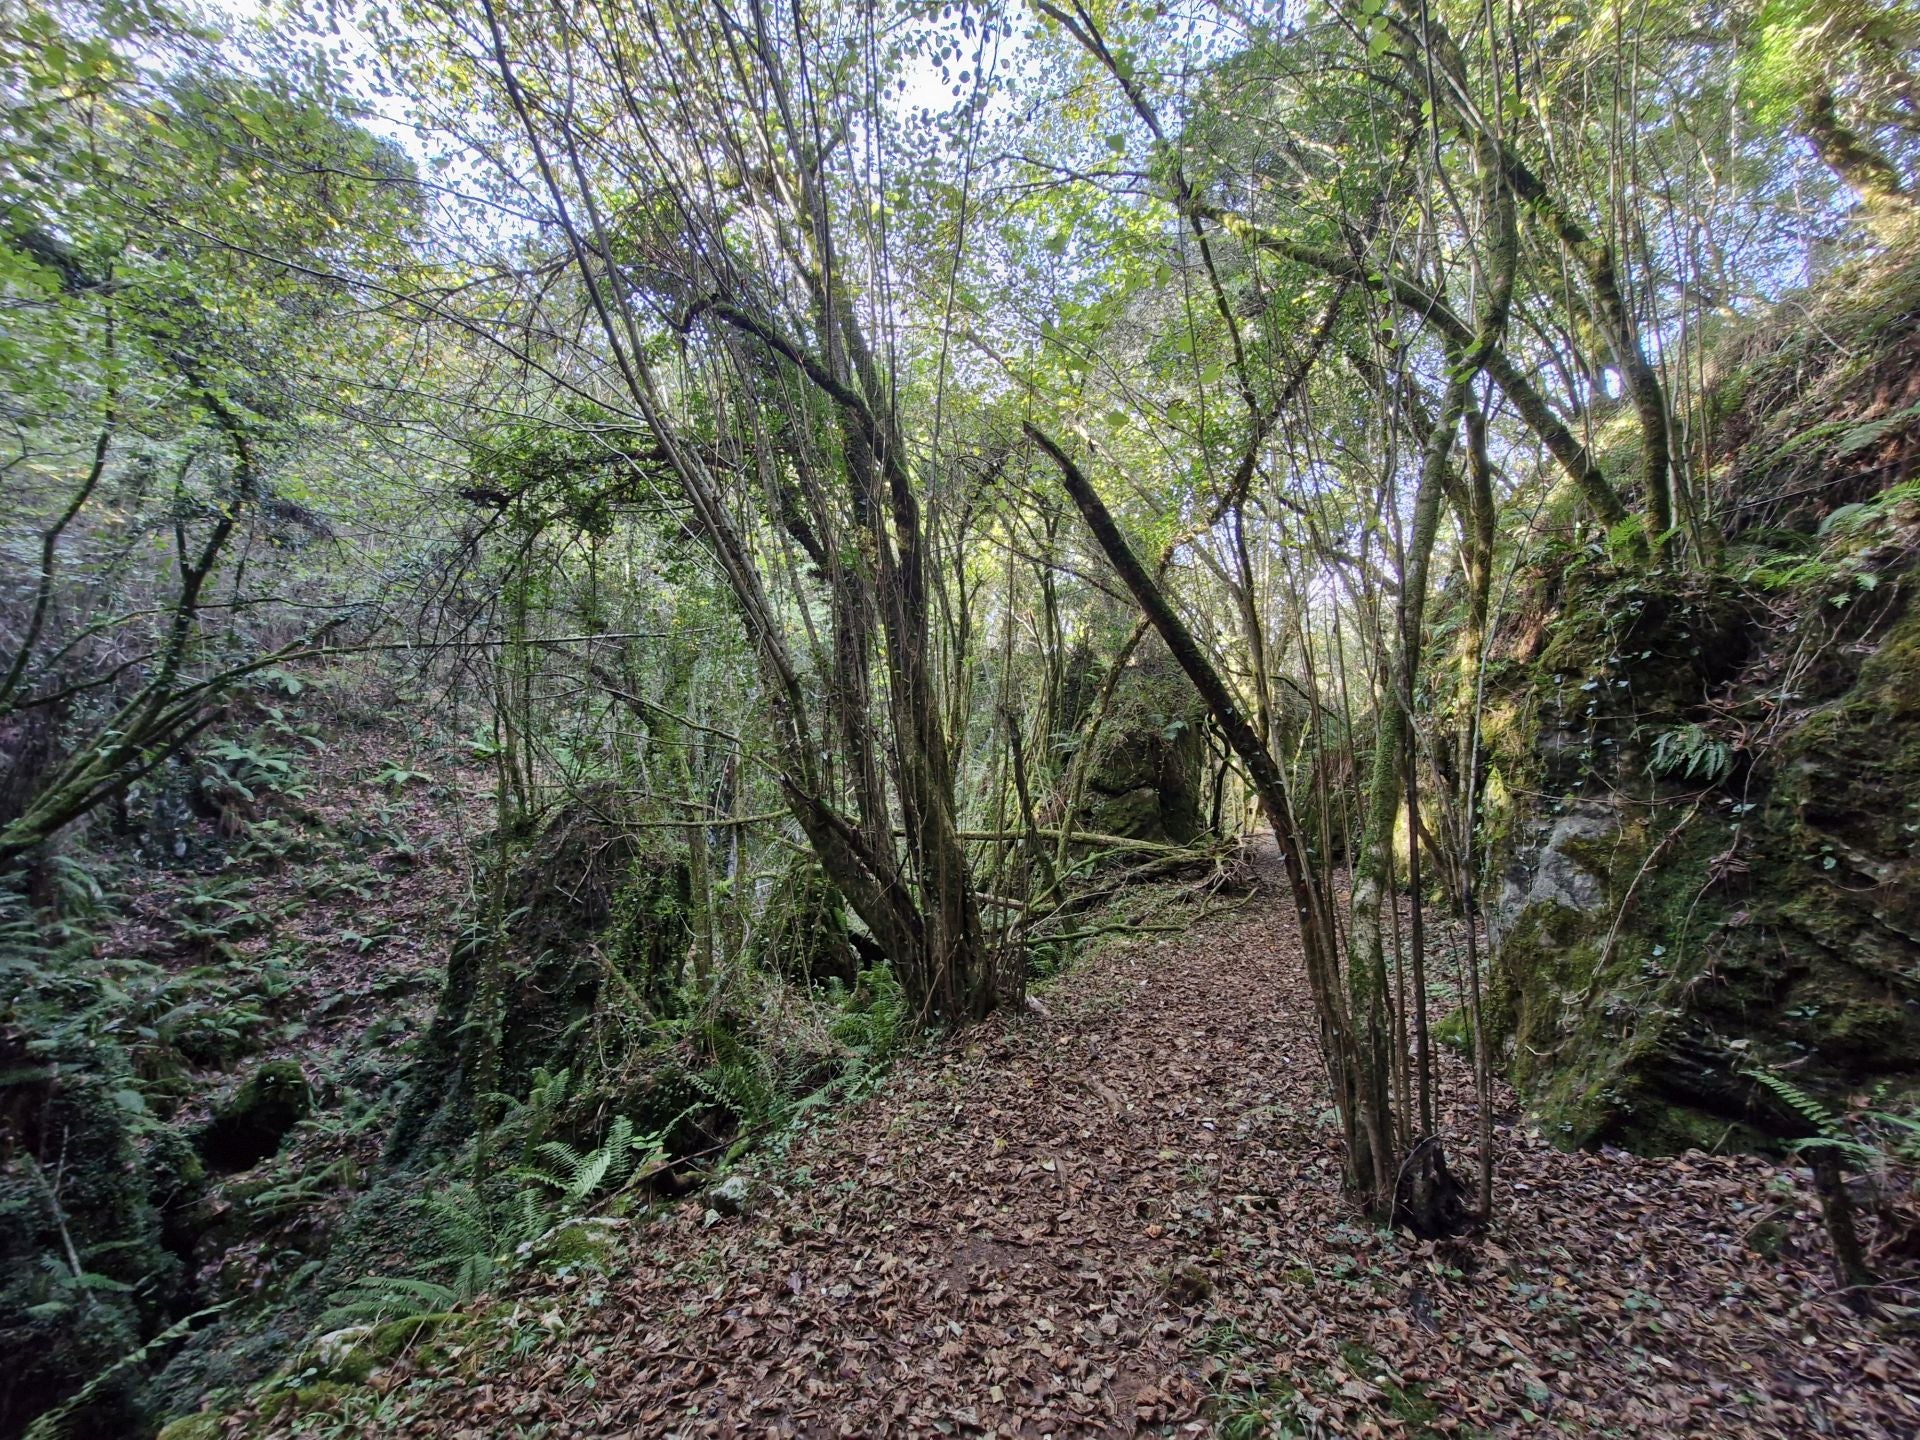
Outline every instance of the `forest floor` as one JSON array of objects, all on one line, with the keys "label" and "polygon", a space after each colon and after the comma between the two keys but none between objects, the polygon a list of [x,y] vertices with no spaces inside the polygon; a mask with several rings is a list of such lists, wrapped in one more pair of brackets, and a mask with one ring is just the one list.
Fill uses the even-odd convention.
[{"label": "forest floor", "polygon": [[[1835,1302],[1805,1185],[1762,1159],[1693,1155],[1667,1160],[1557,1151],[1512,1114],[1500,1117],[1497,1216],[1487,1235],[1434,1245],[1367,1226],[1341,1197],[1333,1129],[1298,954],[1270,849],[1255,865],[1268,879],[1246,905],[1169,939],[1133,938],[1105,949],[1043,995],[1046,1012],[997,1021],[901,1062],[878,1095],[752,1165],[744,1214],[680,1203],[628,1233],[606,1267],[538,1277],[506,1298],[507,1323],[474,1328],[450,1357],[378,1377],[392,1434],[478,1436],[1283,1435],[1912,1435],[1920,1432],[1916,1353]],[[1449,1070],[1451,1134],[1472,1135],[1464,1069]]]}]

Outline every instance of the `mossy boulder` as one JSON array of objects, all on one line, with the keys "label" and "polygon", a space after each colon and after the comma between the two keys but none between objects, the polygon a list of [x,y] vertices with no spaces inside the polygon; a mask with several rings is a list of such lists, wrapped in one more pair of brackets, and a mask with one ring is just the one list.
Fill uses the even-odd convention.
[{"label": "mossy boulder", "polygon": [[426,1366],[445,1356],[447,1342],[465,1323],[464,1317],[448,1312],[416,1315],[376,1324],[357,1326],[322,1337],[316,1348],[316,1357],[328,1380],[339,1384],[363,1384],[378,1371],[407,1358]]},{"label": "mossy boulder", "polygon": [[143,1165],[150,1198],[160,1217],[163,1241],[169,1250],[184,1258],[191,1254],[195,1242],[211,1219],[207,1204],[208,1175],[205,1163],[189,1136],[170,1126],[157,1127],[145,1138]]},{"label": "mossy boulder", "polygon": [[602,1267],[612,1254],[628,1222],[623,1216],[596,1215],[569,1219],[517,1247],[516,1258],[551,1269]]},{"label": "mossy boulder", "polygon": [[864,965],[858,945],[871,951],[864,963],[870,964],[881,958],[876,946],[851,930],[844,901],[812,857],[797,855],[788,860],[774,880],[748,951],[748,959],[758,968],[816,985],[835,982],[852,987]]},{"label": "mossy boulder", "polygon": [[[1803,637],[1770,634],[1739,590],[1654,598],[1639,581],[1559,594],[1572,619],[1553,629],[1536,662],[1509,675],[1509,714],[1532,718],[1499,731],[1493,765],[1508,806],[1500,817],[1508,861],[1491,918],[1497,944],[1493,999],[1510,1075],[1552,1134],[1570,1143],[1613,1142],[1649,1151],[1763,1146],[1796,1136],[1800,1123],[1751,1078],[1756,1068],[1783,1068],[1814,1092],[1920,1096],[1920,613],[1902,596],[1848,646],[1851,666],[1822,676],[1783,714],[1777,675]],[[1765,745],[1729,745],[1707,774],[1658,775],[1657,739],[1714,715],[1750,711],[1773,722]]]},{"label": "mossy boulder", "polygon": [[1432,1039],[1437,1043],[1464,1054],[1471,1054],[1472,1036],[1470,1014],[1464,1006],[1452,1011],[1432,1027]]},{"label": "mossy boulder", "polygon": [[272,1061],[260,1066],[219,1106],[198,1137],[197,1148],[210,1168],[229,1173],[248,1169],[278,1152],[289,1133],[313,1110],[313,1092],[301,1067],[294,1061]]},{"label": "mossy boulder", "polygon": [[482,874],[478,889],[500,896],[498,926],[478,918],[453,947],[436,1013],[408,1076],[408,1093],[387,1152],[393,1161],[423,1160],[455,1148],[475,1131],[481,1098],[492,1094],[525,1095],[536,1074],[569,1070],[581,1095],[636,1044],[645,1047],[649,1021],[676,1008],[692,944],[690,874],[685,859],[665,849],[651,849],[638,837],[649,833],[620,824],[618,797],[595,792],[549,816],[534,834],[510,838],[507,875]]},{"label": "mossy boulder", "polygon": [[1163,646],[1145,644],[1116,686],[1113,708],[1099,733],[1088,766],[1086,795],[1076,822],[1080,829],[1161,843],[1184,844],[1199,836],[1211,821],[1206,808],[1207,782],[1206,709]]}]

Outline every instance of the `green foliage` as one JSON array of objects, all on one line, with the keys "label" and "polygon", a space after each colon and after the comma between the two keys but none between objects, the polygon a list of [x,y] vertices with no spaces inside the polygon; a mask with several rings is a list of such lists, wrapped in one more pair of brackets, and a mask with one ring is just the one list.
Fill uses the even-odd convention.
[{"label": "green foliage", "polygon": [[233,955],[229,943],[256,933],[264,926],[268,918],[251,902],[251,882],[244,876],[196,878],[181,898],[174,922],[182,940],[202,957],[217,954]]},{"label": "green foliage", "polygon": [[605,538],[613,533],[616,507],[645,493],[637,487],[643,470],[635,457],[651,453],[652,440],[601,406],[574,397],[561,402],[552,423],[526,419],[501,427],[474,444],[469,463],[474,492],[491,504],[516,505],[518,523],[531,530],[554,518],[587,536]]},{"label": "green foliage", "polygon": [[[1828,190],[1804,200],[1802,143],[1746,126],[1728,102],[1745,64],[1751,109],[1785,127],[1818,83],[1836,87],[1848,119],[1898,91],[1887,83],[1912,27],[1874,0],[1773,0],[1756,11],[1642,18],[1520,9],[1459,48],[1459,115],[1407,83],[1384,0],[1356,12],[1232,13],[1194,39],[1172,16],[1135,6],[1101,11],[1105,59],[1043,24],[1003,93],[976,60],[953,117],[904,117],[863,168],[806,174],[918,57],[962,63],[919,12],[896,16],[885,55],[848,41],[850,11],[794,30],[816,36],[810,141],[793,122],[740,109],[761,59],[722,20],[643,32],[621,7],[601,7],[608,44],[567,54],[537,15],[502,11],[499,64],[567,91],[533,97],[581,163],[562,184],[608,198],[592,274],[572,272],[498,75],[441,42],[459,7],[370,9],[381,84],[407,95],[423,151],[456,136],[450,185],[418,186],[412,161],[356,123],[354,105],[286,39],[229,41],[159,5],[18,2],[0,16],[0,394],[19,452],[9,459],[8,553],[27,561],[102,453],[100,489],[74,510],[51,633],[22,672],[26,691],[77,685],[58,743],[84,755],[165,653],[201,709],[227,695],[247,732],[205,731],[193,760],[242,859],[296,860],[317,743],[266,700],[327,700],[333,672],[273,651],[317,616],[351,620],[337,634],[372,652],[432,633],[451,642],[392,692],[405,723],[445,679],[460,728],[486,716],[462,756],[354,762],[407,809],[464,804],[463,759],[497,776],[499,870],[485,873],[427,1046],[415,1107],[439,1127],[407,1164],[446,1161],[419,1205],[439,1243],[342,1304],[376,1318],[444,1310],[529,1262],[542,1238],[675,1153],[706,1156],[869,1086],[931,1011],[911,950],[921,893],[978,866],[954,893],[981,902],[989,932],[969,963],[1029,921],[1030,884],[1000,840],[960,855],[892,830],[947,811],[970,834],[1010,832],[1004,735],[1037,731],[1028,759],[1041,822],[1180,842],[1217,815],[1231,828],[1238,787],[1190,686],[1145,654],[1099,747],[1088,747],[1094,807],[1057,790],[1082,742],[1088,694],[1132,614],[1016,444],[1026,414],[1074,435],[1205,643],[1327,818],[1385,675],[1396,584],[1406,594],[1400,522],[1431,387],[1459,375],[1459,345],[1428,323],[1450,305],[1469,325],[1496,247],[1483,232],[1486,151],[1470,132],[1483,115],[1548,193],[1532,196],[1514,320],[1471,351],[1511,363],[1476,383],[1490,547],[1479,562],[1515,577],[1571,554],[1641,579],[1642,516],[1597,526],[1571,502],[1517,420],[1524,377],[1536,376],[1567,447],[1589,449],[1597,472],[1643,501],[1629,478],[1650,431],[1616,383],[1640,323],[1674,391],[1658,398],[1685,442],[1673,471],[1709,535],[1726,513],[1684,388],[1701,369],[1695,334],[1808,261],[1806,232],[1838,232]],[[253,981],[237,943],[282,919],[241,881],[195,875],[177,893],[177,954],[165,965],[87,954],[74,932],[21,941],[17,1019],[25,1088],[70,1064],[102,1156],[160,1148],[159,1119],[260,1043],[287,979]],[[1746,760],[1699,709],[1660,707],[1707,667],[1717,631],[1655,626],[1675,652],[1630,644],[1642,604],[1684,610],[1697,596],[1612,589],[1608,636],[1566,671],[1568,732],[1583,758],[1549,793],[1598,789],[1607,748],[1649,735],[1653,775],[1718,785]],[[368,864],[313,879],[330,961],[374,967],[420,915]],[[1887,512],[1862,500],[1829,516],[1820,547],[1757,555],[1749,578],[1774,594],[1834,587],[1838,607],[1881,585],[1844,552]],[[79,1263],[31,1269],[35,1320],[126,1308],[112,1251],[83,1246]],[[1508,645],[1513,615],[1467,621],[1465,541],[1430,600],[1430,656]],[[1873,464],[1916,415],[1822,415],[1776,447]],[[1475,770],[1457,715],[1422,708],[1416,740],[1455,800]],[[242,1203],[260,1217],[306,1215],[327,1172],[266,1178]],[[108,907],[90,858],[51,857],[68,925]],[[343,826],[381,865],[412,860],[396,804]],[[1671,224],[1621,186],[1618,137],[1658,173]],[[719,176],[621,144],[651,128],[726,161]],[[170,597],[209,536],[206,607],[170,630]],[[1015,155],[976,132],[1010,93],[1033,120]],[[22,1169],[18,1220],[47,1249],[46,1166]],[[1579,225],[1641,237],[1584,276]],[[780,847],[804,851],[796,810],[840,885],[810,854],[758,905]],[[656,52],[669,88],[636,87],[601,62]],[[791,344],[729,328],[717,302],[795,332]],[[1617,266],[1634,323],[1619,325],[1594,289]],[[1485,56],[1528,55],[1534,104]],[[1292,1424],[1285,1396],[1260,1396],[1245,1425]],[[329,1143],[364,1137],[374,1108],[334,1116]],[[898,288],[865,300],[839,274],[897,276]],[[1663,918],[1678,911],[1669,886],[1651,876],[1640,898]],[[1417,676],[1423,708],[1467,663]],[[1317,864],[1352,848],[1326,817]],[[1396,302],[1396,264],[1432,303]],[[885,316],[886,343],[865,345],[856,322]],[[1037,941],[1033,959],[1063,961],[1068,939]]]},{"label": "green foliage", "polygon": [[1692,724],[1661,732],[1656,736],[1650,748],[1647,766],[1649,773],[1667,778],[1681,778],[1713,784],[1725,779],[1732,769],[1734,752],[1731,744],[1710,734],[1703,725]]},{"label": "green foliage", "polygon": [[1750,1068],[1743,1072],[1780,1100],[1814,1130],[1816,1140],[1825,1144],[1841,1138],[1844,1133],[1839,1118],[1825,1103],[1796,1086],[1788,1077],[1774,1070],[1762,1068]]},{"label": "green foliage", "polygon": [[1908,58],[1920,40],[1920,25],[1906,8],[1867,0],[1768,0],[1759,7],[1754,36],[1741,53],[1738,76],[1757,124],[1777,128],[1792,125],[1796,112],[1814,90],[1843,77],[1859,88],[1861,100],[1881,100],[1887,87],[1897,88]]},{"label": "green foliage", "polygon": [[334,1330],[361,1323],[379,1324],[387,1321],[443,1312],[480,1291],[409,1276],[379,1276],[360,1281],[339,1296],[318,1322],[321,1330]]},{"label": "green foliage", "polygon": [[904,991],[890,970],[877,968],[862,971],[839,1016],[830,1027],[833,1038],[853,1055],[856,1069],[868,1070],[880,1067],[897,1052],[908,1037],[912,1017]]},{"label": "green foliage", "polygon": [[202,759],[209,772],[209,784],[217,798],[237,797],[251,803],[271,794],[302,800],[311,791],[300,766],[300,751],[272,744],[258,734],[249,741],[223,740],[203,750]]},{"label": "green foliage", "polygon": [[35,1418],[25,1431],[23,1440],[58,1440],[69,1433],[76,1417],[85,1411],[89,1404],[123,1380],[126,1372],[143,1364],[147,1359],[188,1334],[194,1326],[230,1308],[231,1301],[198,1310],[175,1321],[141,1344],[131,1348],[93,1376],[70,1397]]},{"label": "green foliage", "polygon": [[1863,1173],[1883,1170],[1891,1162],[1911,1164],[1920,1159],[1920,1118],[1867,1108],[1844,1115],[1779,1071],[1763,1067],[1750,1067],[1742,1072],[1777,1099],[1814,1133],[1791,1142],[1790,1148],[1798,1153],[1824,1149]]},{"label": "green foliage", "polygon": [[684,998],[680,993],[690,938],[691,876],[684,862],[659,863],[655,857],[636,857],[636,863],[612,900],[612,919],[605,942],[610,960],[639,991],[657,1016],[672,1016]]},{"label": "green foliage", "polygon": [[521,1161],[480,1179],[432,1185],[415,1201],[430,1237],[409,1274],[363,1276],[334,1297],[319,1323],[322,1329],[444,1311],[488,1290],[514,1268],[543,1258],[539,1244],[626,1184],[654,1175],[666,1161],[663,1131],[639,1132],[628,1116],[616,1115],[597,1144],[584,1151],[548,1134],[564,1111],[573,1079],[568,1071],[537,1072],[525,1098],[509,1100],[499,1133],[517,1138]]},{"label": "green foliage", "polygon": [[426,772],[395,762],[388,761],[382,764],[375,772],[372,782],[387,789],[398,791],[411,785],[432,783],[432,776]]},{"label": "green foliage", "polygon": [[696,1092],[733,1119],[741,1130],[754,1131],[778,1118],[785,1104],[770,1058],[754,1044],[727,1035],[714,1049],[714,1062],[689,1077]]},{"label": "green foliage", "polygon": [[[1866,500],[1843,505],[1830,512],[1820,524],[1819,533],[1822,539],[1837,539],[1865,530],[1895,513],[1899,508],[1920,500],[1920,480],[1909,480],[1888,487]],[[1895,415],[1894,420],[1909,418]]]},{"label": "green foliage", "polygon": [[152,1179],[145,1143],[162,1133],[128,1055],[109,1030],[120,1014],[104,969],[93,957],[91,937],[79,927],[37,925],[23,898],[0,889],[0,1324],[19,1358],[0,1403],[0,1426],[21,1426],[37,1412],[70,1400],[63,1417],[85,1406],[105,1417],[124,1415],[136,1361],[144,1354],[156,1309],[177,1282],[179,1264],[166,1250]]},{"label": "green foliage", "polygon": [[536,1163],[516,1168],[514,1174],[552,1192],[552,1200],[562,1216],[570,1216],[607,1187],[616,1186],[637,1170],[644,1172],[664,1157],[664,1144],[661,1132],[637,1133],[629,1117],[616,1115],[600,1145],[583,1153],[559,1140],[544,1140],[535,1149]]}]

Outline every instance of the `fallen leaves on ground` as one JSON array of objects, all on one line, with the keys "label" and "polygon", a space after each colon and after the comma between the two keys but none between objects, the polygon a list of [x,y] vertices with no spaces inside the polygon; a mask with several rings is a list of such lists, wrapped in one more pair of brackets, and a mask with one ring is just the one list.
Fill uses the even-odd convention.
[{"label": "fallen leaves on ground", "polygon": [[[747,1214],[724,1218],[693,1200],[643,1226],[613,1273],[527,1279],[502,1337],[553,1334],[514,1359],[508,1341],[462,1358],[460,1375],[414,1377],[395,1432],[472,1440],[514,1432],[556,1436],[1198,1435],[1233,1420],[1260,1434],[1256,1416],[1316,1434],[1906,1436],[1920,1433],[1915,1356],[1831,1300],[1808,1198],[1790,1174],[1758,1158],[1560,1153],[1510,1115],[1501,1117],[1497,1216],[1485,1236],[1427,1244],[1367,1226],[1342,1197],[1333,1126],[1291,923],[1272,892],[1179,938],[1112,947],[1061,982],[1040,1014],[994,1021],[901,1065],[882,1093],[758,1168]],[[1460,1072],[1449,1072],[1453,1134],[1471,1135],[1471,1099]],[[1749,1234],[1785,1217],[1797,1240],[1765,1258]]]}]

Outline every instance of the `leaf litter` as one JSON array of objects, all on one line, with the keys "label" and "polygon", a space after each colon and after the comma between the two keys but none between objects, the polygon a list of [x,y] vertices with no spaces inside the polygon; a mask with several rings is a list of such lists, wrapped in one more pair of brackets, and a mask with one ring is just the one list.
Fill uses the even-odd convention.
[{"label": "leaf litter", "polygon": [[[1342,1196],[1334,1128],[1288,908],[1270,881],[1252,904],[1169,940],[1127,940],[1090,958],[1049,993],[1044,1011],[996,1019],[901,1063],[877,1095],[749,1168],[751,1204],[727,1217],[697,1201],[662,1210],[598,1273],[523,1276],[497,1340],[467,1347],[456,1366],[386,1378],[389,1433],[471,1440],[498,1435],[676,1437],[1251,1435],[1911,1436],[1920,1433],[1916,1352],[1833,1298],[1813,1201],[1802,1179],[1763,1158],[1692,1153],[1671,1160],[1555,1149],[1502,1097],[1495,1220],[1484,1235],[1435,1244],[1371,1227]],[[1464,1066],[1452,1065],[1447,1133],[1472,1135],[1472,1100]]]}]

